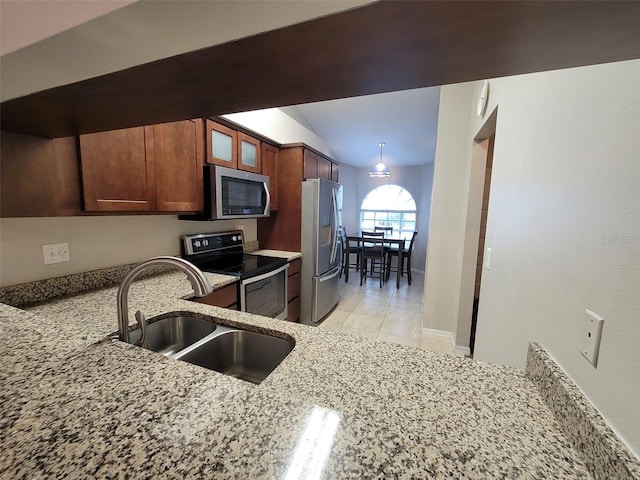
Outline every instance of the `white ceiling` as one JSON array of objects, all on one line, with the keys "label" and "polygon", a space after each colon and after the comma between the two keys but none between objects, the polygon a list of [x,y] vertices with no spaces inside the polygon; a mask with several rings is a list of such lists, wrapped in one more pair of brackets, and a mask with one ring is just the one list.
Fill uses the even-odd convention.
[{"label": "white ceiling", "polygon": [[[6,99],[92,77],[138,64],[324,15],[365,4],[371,0],[345,0],[333,2],[281,2],[283,9],[274,9],[274,2],[245,1],[239,2],[167,1],[160,2],[142,1],[127,5],[130,1],[122,0],[115,2],[99,1],[90,9],[78,10],[79,0],[32,2],[2,0],[2,33],[3,53],[12,52],[2,56],[2,96]],[[390,166],[426,164],[434,160],[438,110],[439,87],[428,88],[315,103],[283,108],[285,112],[323,138],[337,161],[359,167],[371,167],[380,157],[379,141],[387,144],[383,151],[383,160]],[[273,20],[265,10],[266,6],[271,14],[276,10],[287,14]],[[238,28],[241,18],[247,21]],[[112,13],[101,14],[115,8]]]},{"label": "white ceiling", "polygon": [[439,87],[426,88],[328,101],[281,108],[287,114],[309,128],[323,139],[337,161],[358,167],[371,167],[380,160],[379,142],[387,143],[382,152],[383,161],[390,167],[398,166],[423,165],[434,161],[438,117]]}]

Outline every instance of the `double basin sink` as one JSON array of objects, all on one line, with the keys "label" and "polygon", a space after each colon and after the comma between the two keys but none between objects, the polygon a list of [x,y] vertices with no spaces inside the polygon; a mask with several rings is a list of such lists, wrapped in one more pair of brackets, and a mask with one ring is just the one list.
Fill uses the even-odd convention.
[{"label": "double basin sink", "polygon": [[[148,323],[146,330],[146,348],[172,358],[181,360],[256,384],[265,379],[284,359],[294,347],[293,341],[257,332],[249,331],[218,324],[212,321],[197,317],[183,314],[177,314]],[[130,331],[130,340],[134,345],[141,336],[140,328]]]}]

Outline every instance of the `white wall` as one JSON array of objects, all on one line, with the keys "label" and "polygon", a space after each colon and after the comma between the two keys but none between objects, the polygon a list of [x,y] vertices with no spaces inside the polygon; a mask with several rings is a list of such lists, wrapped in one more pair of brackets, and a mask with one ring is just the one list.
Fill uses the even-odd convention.
[{"label": "white wall", "polygon": [[[423,327],[450,332],[456,332],[456,324],[465,227],[466,223],[466,182],[469,174],[471,146],[467,139],[469,133],[470,113],[474,85],[470,83],[441,86],[433,190],[433,199],[431,209],[425,284]],[[456,338],[457,345],[468,345],[468,338]]]},{"label": "white wall", "polygon": [[[230,229],[243,228],[246,240],[254,242],[257,238],[257,223],[255,219],[233,221],[225,220],[210,222],[183,221],[174,216],[158,215],[136,216],[63,217],[53,218],[0,218],[0,286],[5,286],[137,262],[156,255],[180,255],[179,236],[185,234],[226,231]],[[41,245],[45,244],[69,242],[71,261],[52,265],[44,265]]]},{"label": "white wall", "polygon": [[[640,60],[490,80],[489,112],[498,107],[493,173],[485,246],[493,249],[490,270],[483,270],[475,357],[480,360],[524,367],[528,341],[540,341],[637,454],[640,450],[640,416],[637,411],[640,394],[640,171]],[[596,370],[579,353],[586,307],[605,318],[599,362]],[[483,120],[475,117],[469,133],[459,140],[470,145]]]},{"label": "white wall", "polygon": [[260,110],[224,115],[223,117],[274,140],[281,144],[302,142],[333,158],[333,156],[323,139],[307,128],[277,108],[269,108]]}]

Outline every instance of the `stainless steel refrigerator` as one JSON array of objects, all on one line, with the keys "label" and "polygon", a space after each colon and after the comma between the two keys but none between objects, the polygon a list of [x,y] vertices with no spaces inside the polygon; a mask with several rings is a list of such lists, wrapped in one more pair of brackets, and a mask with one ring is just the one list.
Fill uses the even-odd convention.
[{"label": "stainless steel refrigerator", "polygon": [[338,228],[341,220],[342,196],[342,185],[323,179],[307,179],[302,186],[302,250],[301,291],[301,322],[310,325],[318,325],[325,316],[336,306],[338,299],[338,278],[341,266],[342,246]]}]

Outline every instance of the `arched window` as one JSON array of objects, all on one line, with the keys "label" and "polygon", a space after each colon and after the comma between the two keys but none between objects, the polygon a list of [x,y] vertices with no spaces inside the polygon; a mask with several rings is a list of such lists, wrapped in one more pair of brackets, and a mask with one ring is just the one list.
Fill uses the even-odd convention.
[{"label": "arched window", "polygon": [[416,227],[416,204],[411,194],[400,186],[392,184],[386,184],[371,190],[363,199],[360,211],[360,229],[366,231],[373,231],[375,226],[393,226],[393,238],[410,238]]}]

